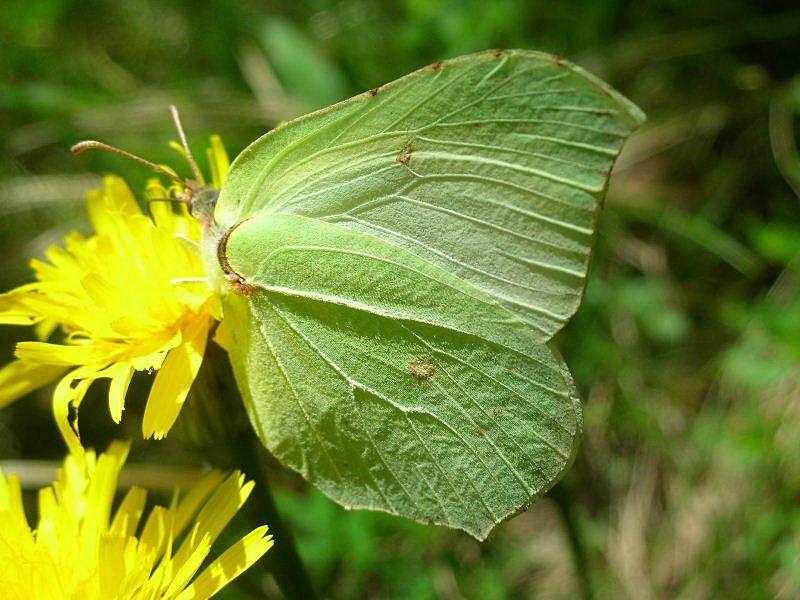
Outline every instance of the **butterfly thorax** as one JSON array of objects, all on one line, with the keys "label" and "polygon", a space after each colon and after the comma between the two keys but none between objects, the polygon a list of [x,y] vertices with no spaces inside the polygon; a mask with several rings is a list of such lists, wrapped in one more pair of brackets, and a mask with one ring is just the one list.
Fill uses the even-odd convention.
[{"label": "butterfly thorax", "polygon": [[209,188],[193,192],[190,203],[190,213],[202,223],[202,256],[212,287],[219,292],[226,292],[230,290],[246,295],[252,293],[253,289],[233,268],[228,261],[227,252],[227,242],[230,235],[239,224],[227,228],[214,220],[214,210],[219,193],[216,189]]},{"label": "butterfly thorax", "polygon": [[218,261],[217,254],[217,249],[220,239],[224,233],[224,229],[217,224],[214,218],[214,211],[219,194],[219,190],[212,188],[202,188],[188,192],[190,214],[202,224],[202,256],[212,287],[218,290],[223,288],[225,278]]}]

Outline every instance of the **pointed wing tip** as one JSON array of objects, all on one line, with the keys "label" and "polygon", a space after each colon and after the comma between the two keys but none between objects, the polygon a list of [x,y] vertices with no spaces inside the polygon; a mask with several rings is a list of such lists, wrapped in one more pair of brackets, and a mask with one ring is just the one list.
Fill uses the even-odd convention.
[{"label": "pointed wing tip", "polygon": [[506,56],[513,56],[550,62],[559,67],[567,68],[588,80],[612,98],[625,112],[631,132],[639,128],[647,119],[646,113],[636,104],[603,80],[579,65],[557,55],[541,51],[526,49],[491,49],[476,54],[476,56],[484,56],[494,58],[500,58]]}]

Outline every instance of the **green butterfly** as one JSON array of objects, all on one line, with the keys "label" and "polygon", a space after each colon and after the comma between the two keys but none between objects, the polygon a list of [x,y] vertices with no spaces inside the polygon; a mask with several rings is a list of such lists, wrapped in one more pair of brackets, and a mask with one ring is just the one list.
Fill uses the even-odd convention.
[{"label": "green butterfly", "polygon": [[574,458],[582,422],[580,402],[567,366],[549,342],[578,308],[585,285],[599,213],[613,164],[626,138],[645,118],[637,107],[592,75],[554,56],[523,50],[496,50],[436,63],[384,86],[277,127],[245,149],[234,162],[221,191],[195,190],[194,212],[207,221],[204,255],[209,273],[222,296],[230,360],[253,425],[269,451],[344,507],[377,510],[460,529],[483,540],[494,526],[527,507],[557,482]]}]

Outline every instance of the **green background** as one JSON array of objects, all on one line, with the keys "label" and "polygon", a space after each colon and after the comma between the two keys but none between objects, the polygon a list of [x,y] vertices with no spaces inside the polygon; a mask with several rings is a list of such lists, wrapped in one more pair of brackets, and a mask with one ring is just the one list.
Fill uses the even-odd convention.
[{"label": "green background", "polygon": [[[590,589],[596,598],[794,598],[800,595],[800,158],[797,151],[800,116],[800,11],[795,2],[623,1],[603,0],[569,3],[517,0],[280,2],[36,1],[0,3],[0,290],[28,280],[27,262],[72,229],[88,231],[82,197],[104,171],[123,174],[139,191],[150,174],[116,156],[96,154],[72,158],[67,148],[78,139],[98,138],[159,162],[177,163],[166,142],[175,137],[166,107],[177,103],[196,149],[213,133],[221,134],[232,155],[276,123],[371,88],[437,60],[491,47],[531,48],[561,54],[610,82],[648,112],[649,122],[628,144],[616,168],[600,227],[599,245],[584,304],[558,341],[584,398],[586,420],[582,451],[556,495],[502,526],[482,545],[463,534],[370,513],[347,513],[272,464],[279,506],[296,531],[301,553],[319,591],[328,598],[574,598]],[[0,458],[58,460],[64,451],[50,414],[48,389],[0,412]],[[114,436],[139,437],[141,407],[150,378],[136,378],[122,428],[111,427],[100,384],[84,402],[81,418],[85,440],[101,449]],[[201,466],[203,458],[174,436],[161,443],[136,443],[131,460],[159,473],[167,466]],[[256,567],[223,598],[279,597],[271,578]],[[6,361],[27,330],[1,328],[0,359]],[[577,564],[562,514],[565,507],[585,550]]]}]

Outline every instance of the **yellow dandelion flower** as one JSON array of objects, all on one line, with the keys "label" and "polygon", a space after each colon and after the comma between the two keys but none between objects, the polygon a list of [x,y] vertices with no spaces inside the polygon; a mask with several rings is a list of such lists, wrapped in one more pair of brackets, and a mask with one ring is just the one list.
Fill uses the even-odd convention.
[{"label": "yellow dandelion flower", "polygon": [[[144,437],[163,438],[174,423],[201,364],[210,328],[220,317],[220,303],[207,280],[199,247],[201,224],[189,214],[185,204],[176,212],[168,202],[150,203],[152,218],[144,215],[127,185],[119,177],[107,176],[102,188],[88,195],[88,211],[95,233],[88,238],[74,232],[65,238],[64,247],[51,247],[46,253],[47,261],[31,261],[36,280],[0,296],[0,324],[33,325],[40,341],[21,342],[16,349],[17,359],[0,370],[0,407],[41,386],[59,379],[54,395],[54,412],[60,429],[72,452],[79,452],[80,442],[69,422],[69,407],[78,408],[90,384],[100,378],[110,379],[109,406],[113,421],[120,422],[129,383],[135,371],[158,371],[148,397],[142,427]],[[214,186],[221,186],[229,162],[219,139],[214,136],[209,154]],[[163,198],[169,192],[153,181],[147,191]],[[57,330],[60,336],[57,343],[48,341]]]},{"label": "yellow dandelion flower", "polygon": [[218,471],[208,473],[180,498],[176,489],[171,506],[155,506],[142,525],[147,493],[143,488],[132,487],[112,515],[112,508],[119,475],[128,454],[128,444],[116,442],[99,458],[90,450],[80,457],[68,455],[53,485],[38,491],[39,520],[35,529],[30,529],[24,513],[19,479],[14,474],[7,477],[0,471],[0,596],[8,600],[111,599],[167,599],[184,600],[209,598],[256,562],[274,544],[266,526],[258,527],[224,552],[196,577],[197,572],[210,553],[211,546],[248,497],[253,487],[238,470],[227,476]]}]

